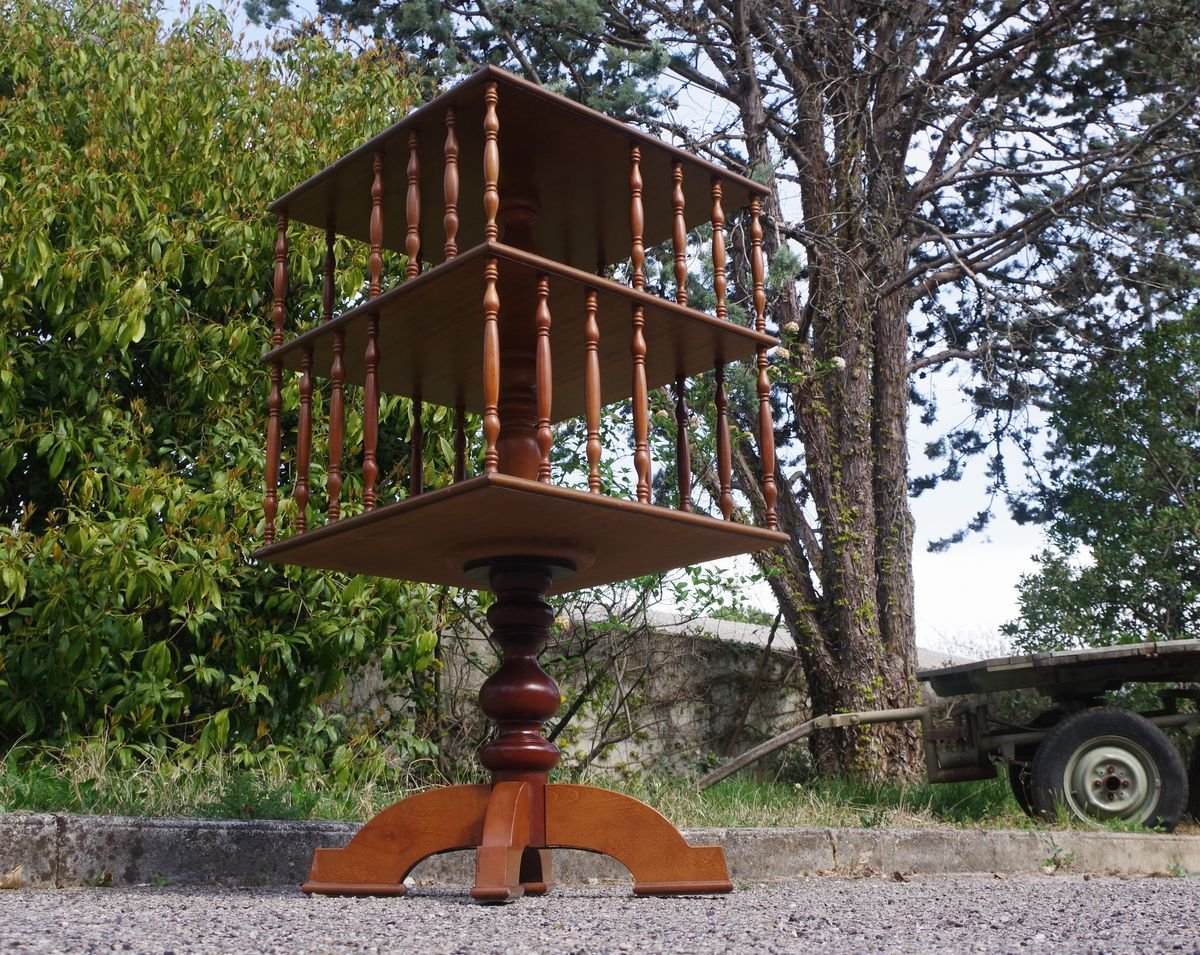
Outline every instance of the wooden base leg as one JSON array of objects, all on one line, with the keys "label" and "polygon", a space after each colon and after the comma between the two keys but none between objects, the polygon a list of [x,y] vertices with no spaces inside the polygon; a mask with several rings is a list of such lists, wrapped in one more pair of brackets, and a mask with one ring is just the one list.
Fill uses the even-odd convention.
[{"label": "wooden base leg", "polygon": [[344,849],[316,849],[308,880],[302,886],[303,892],[329,895],[404,895],[403,880],[417,863],[428,856],[443,852],[480,846],[483,842],[484,823],[492,787],[487,785],[447,787],[418,794],[395,804],[376,815],[359,831]]},{"label": "wooden base leg", "polygon": [[691,847],[674,826],[654,809],[629,796],[593,787],[562,784],[546,786],[546,844],[554,847],[583,849],[609,855],[627,867],[633,876],[635,895],[675,895],[728,893],[732,890],[722,848],[718,846]]},{"label": "wooden base leg", "polygon": [[529,844],[531,788],[530,783],[514,782],[501,782],[494,785],[488,806],[481,841],[476,851],[476,881],[469,894],[477,901],[495,903],[512,901],[522,896],[525,890],[521,876],[522,862]]},{"label": "wooden base leg", "polygon": [[550,850],[542,848],[529,847],[525,850],[522,860],[520,874],[521,883],[524,889],[524,894],[533,896],[543,895],[553,887],[551,863],[552,855]]}]

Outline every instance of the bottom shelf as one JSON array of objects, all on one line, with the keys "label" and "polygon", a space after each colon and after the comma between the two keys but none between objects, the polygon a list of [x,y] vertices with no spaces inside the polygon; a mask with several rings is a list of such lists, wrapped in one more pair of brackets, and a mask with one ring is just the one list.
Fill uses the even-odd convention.
[{"label": "bottom shelf", "polygon": [[290,537],[255,551],[255,559],[338,571],[485,590],[483,581],[464,572],[465,565],[482,559],[505,556],[533,556],[571,561],[578,573],[555,583],[550,593],[563,593],[776,546],[788,540],[788,534],[494,473],[477,477]]}]

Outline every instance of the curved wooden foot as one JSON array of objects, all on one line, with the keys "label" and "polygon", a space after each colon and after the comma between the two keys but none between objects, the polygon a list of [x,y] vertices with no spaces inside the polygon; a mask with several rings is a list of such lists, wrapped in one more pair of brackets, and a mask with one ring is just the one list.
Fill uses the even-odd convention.
[{"label": "curved wooden foot", "polygon": [[484,824],[482,838],[476,851],[476,881],[469,894],[477,901],[495,903],[512,901],[522,896],[525,890],[521,877],[522,861],[529,844],[531,789],[530,784],[521,782],[500,782],[493,786]]},{"label": "curved wooden foot", "polygon": [[563,784],[546,786],[546,841],[549,846],[588,850],[609,855],[626,866],[634,877],[634,893],[640,895],[707,894],[732,892],[722,847],[717,846],[694,847],[689,845],[675,827],[654,809],[629,796],[593,787]]},{"label": "curved wooden foot", "polygon": [[550,850],[542,848],[527,847],[521,861],[520,879],[526,895],[534,896],[543,895],[553,887],[551,863],[552,855]]},{"label": "curved wooden foot", "polygon": [[300,888],[307,893],[334,895],[404,895],[403,880],[417,863],[428,856],[447,851],[473,848],[483,844],[484,822],[492,787],[487,785],[445,787],[418,794],[388,807],[367,822],[344,849],[316,849],[308,881]]}]

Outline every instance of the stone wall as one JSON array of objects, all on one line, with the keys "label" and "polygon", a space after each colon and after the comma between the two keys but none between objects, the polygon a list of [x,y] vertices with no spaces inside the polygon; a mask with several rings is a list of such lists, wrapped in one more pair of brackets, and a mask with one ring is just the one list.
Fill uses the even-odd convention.
[{"label": "stone wall", "polygon": [[[790,639],[782,632],[769,649],[747,642],[719,639],[694,622],[630,627],[586,622],[561,626],[541,657],[543,666],[558,683],[564,702],[546,728],[562,751],[564,770],[630,773],[642,771],[699,772],[722,758],[733,739],[736,753],[810,717],[798,656],[782,648]],[[480,687],[495,665],[496,655],[484,635],[471,628],[465,632],[442,634],[436,696],[437,720],[423,728],[437,737],[445,775],[457,776],[473,764],[473,753],[491,734],[475,700]],[[367,671],[350,682],[347,705],[350,713],[390,720],[418,718],[406,689],[384,683],[376,672]]]}]

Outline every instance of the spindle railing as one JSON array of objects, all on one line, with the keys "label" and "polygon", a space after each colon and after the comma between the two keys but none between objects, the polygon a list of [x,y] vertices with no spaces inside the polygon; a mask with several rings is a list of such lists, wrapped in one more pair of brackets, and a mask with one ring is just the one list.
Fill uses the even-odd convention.
[{"label": "spindle railing", "polygon": [[[482,90],[482,111],[447,106],[440,115],[435,157],[441,159],[442,264],[427,270],[422,263],[422,134],[415,128],[408,131],[403,172],[405,283],[432,282],[442,270],[468,267],[481,273],[480,328],[482,343],[479,388],[460,386],[454,403],[453,482],[468,480],[467,410],[478,401],[483,474],[495,474],[504,468],[500,447],[504,360],[502,274],[522,274],[537,251],[514,249],[500,242],[507,220],[501,204],[502,175],[501,84],[488,81]],[[633,432],[633,498],[641,505],[651,504],[650,386],[670,385],[673,391],[678,511],[692,512],[692,419],[688,404],[688,378],[703,371],[695,366],[650,382],[651,341],[649,328],[663,319],[653,303],[662,302],[670,320],[712,320],[689,308],[689,164],[677,155],[669,159],[669,180],[645,183],[646,156],[657,147],[640,137],[628,143],[628,360]],[[383,290],[383,262],[389,157],[385,148],[376,148],[370,158],[368,283],[362,312],[361,355],[347,356],[348,315],[336,319],[336,221],[326,224],[321,323],[329,337],[327,370],[316,366],[313,334],[300,337],[288,365],[299,369],[299,408],[294,455],[295,533],[307,531],[314,432],[314,378],[328,378],[325,524],[342,520],[347,384],[362,386],[362,509],[370,513],[379,501],[380,396],[384,379],[383,318],[399,290]],[[588,492],[601,494],[601,415],[605,360],[613,361],[622,323],[602,301],[621,297],[618,283],[545,260],[545,268],[533,271],[533,387],[536,411],[532,437],[537,453],[536,482],[550,484],[555,417],[552,402],[556,368],[561,364],[577,369],[580,380],[579,412],[585,417]],[[767,529],[777,529],[774,437],[769,366],[761,195],[752,191],[748,210],[750,295],[753,317],[753,356],[758,413],[758,452],[763,468],[762,491]],[[281,419],[288,285],[288,216],[285,209],[277,216],[266,450],[265,543],[276,541],[282,447]],[[717,509],[722,520],[733,521],[735,511],[727,372],[723,346],[716,345],[712,357]],[[725,178],[702,168],[711,205],[706,217],[712,228],[711,259],[717,330],[704,326],[710,338],[729,322]],[[650,299],[646,291],[647,195],[665,189],[674,300]],[[461,251],[463,166],[473,166],[482,182],[481,211],[483,254]],[[408,497],[424,494],[422,396],[419,386],[413,390]],[[460,146],[460,115],[482,116],[482,133],[469,137],[482,147],[475,167]],[[552,299],[570,293],[574,340],[558,331]],[[410,315],[403,322],[440,321],[440,316]],[[562,357],[578,348],[579,358]]]},{"label": "spindle railing", "polygon": [[[776,527],[765,260],[760,186],[493,68],[486,68],[274,203],[276,213],[264,509],[266,546],[254,553],[268,561],[443,585],[488,588],[497,595],[488,617],[502,659],[480,693],[481,707],[498,731],[480,753],[494,785],[446,787],[405,800],[376,815],[344,850],[317,850],[304,892],[396,895],[413,864],[431,854],[469,846],[477,848],[474,899],[497,903],[550,887],[550,846],[572,847],[612,855],[633,874],[637,894],[720,893],[733,889],[720,847],[693,847],[656,812],[632,799],[596,789],[548,782],[559,751],[540,731],[559,703],[558,687],[537,665],[553,616],[544,598],[553,592],[601,585],[784,543]],[[766,528],[736,519],[732,461],[752,435],[730,419],[729,367],[753,361]],[[300,223],[326,230],[319,322],[285,342],[288,308],[289,226]],[[586,491],[553,474],[555,425],[582,416],[586,429]],[[711,222],[714,316],[698,310],[689,294],[689,258],[706,256],[691,230]],[[607,461],[600,431],[603,404],[629,401],[633,456]],[[690,401],[711,413],[717,471],[701,460]],[[361,242],[368,252],[365,283],[352,265],[338,275],[337,235]],[[324,522],[313,474],[321,449],[321,412],[328,415]],[[693,502],[693,472],[702,468],[718,517]],[[734,279],[726,249],[727,210],[750,241],[735,245]],[[652,460],[652,450],[673,461],[678,486],[653,497],[655,482],[673,465]],[[361,282],[351,307],[335,316],[339,280]],[[453,409],[453,443],[425,432]],[[284,402],[284,370],[298,373],[296,402]],[[284,449],[285,409],[295,408],[295,442]],[[609,471],[630,471],[620,492],[604,484]],[[407,415],[407,444],[387,432]],[[278,541],[281,510],[295,533]],[[361,452],[361,492],[349,461]],[[280,485],[287,473],[292,497],[281,506]],[[675,441],[650,428],[652,414]],[[361,438],[351,424],[361,401]]]}]

